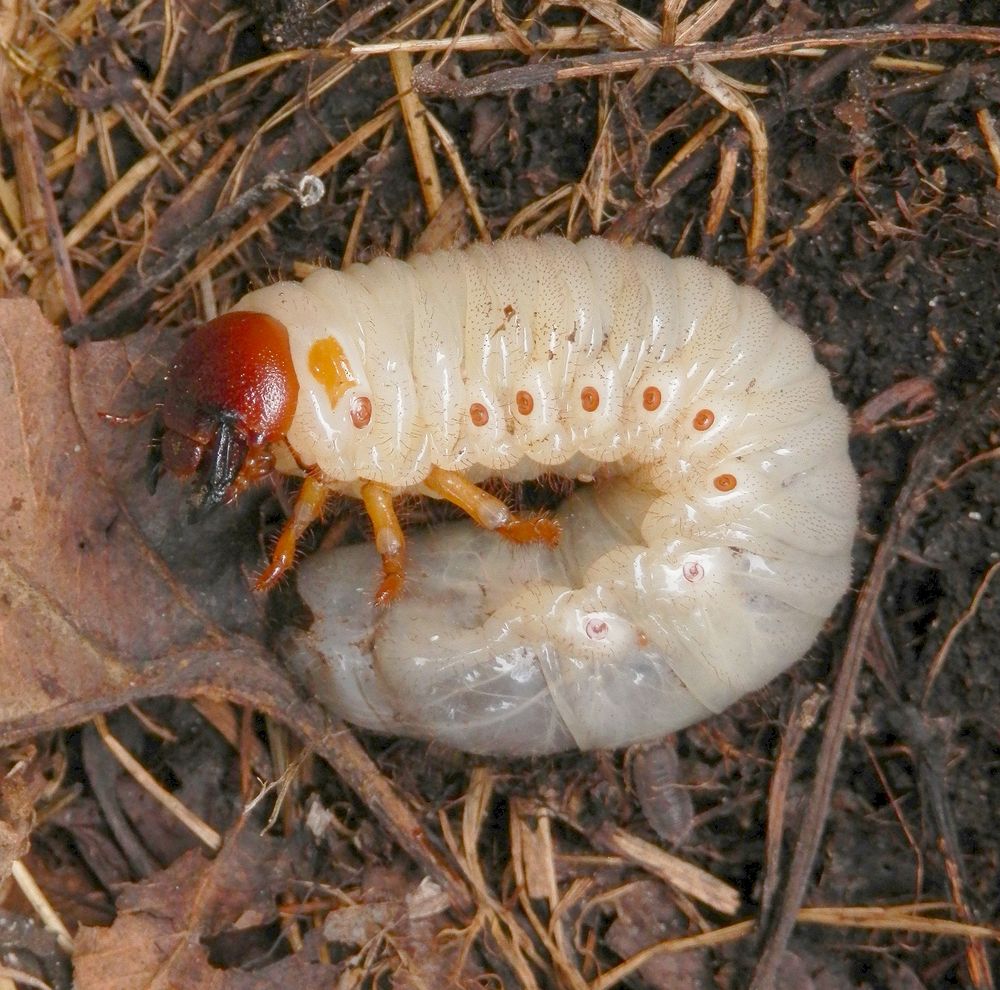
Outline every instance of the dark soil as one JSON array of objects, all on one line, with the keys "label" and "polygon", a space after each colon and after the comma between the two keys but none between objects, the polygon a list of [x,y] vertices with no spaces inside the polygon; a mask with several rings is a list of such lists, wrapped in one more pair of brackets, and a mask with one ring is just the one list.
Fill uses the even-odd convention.
[{"label": "dark soil", "polygon": [[[113,731],[167,789],[276,880],[267,904],[220,914],[218,928],[202,932],[216,986],[333,985],[342,973],[377,985],[583,986],[654,941],[723,928],[733,921],[660,883],[607,848],[607,830],[617,828],[670,849],[740,892],[739,919],[760,919],[759,929],[715,947],[659,956],[624,978],[629,987],[745,988],[755,975],[785,988],[992,987],[996,943],[900,925],[901,931],[835,921],[796,925],[787,946],[779,932],[799,904],[786,886],[810,806],[823,811],[818,856],[806,862],[808,907],[945,906],[925,915],[996,927],[1000,912],[1000,582],[984,583],[1000,560],[1000,161],[990,156],[983,121],[1000,126],[1000,56],[996,47],[956,41],[842,48],[843,68],[821,83],[810,81],[823,59],[757,57],[720,66],[768,92],[749,96],[768,125],[767,239],[756,260],[747,260],[752,184],[744,130],[734,116],[703,148],[686,158],[669,202],[650,184],[688,139],[721,110],[673,70],[659,70],[643,88],[628,77],[594,78],[465,100],[425,101],[455,141],[491,234],[496,237],[527,207],[565,185],[582,184],[599,200],[603,231],[647,240],[671,254],[697,254],[755,283],[790,320],[808,330],[839,397],[857,415],[851,453],[863,481],[853,594],[849,595],[810,654],[785,677],[708,722],[668,739],[679,757],[664,806],[645,815],[632,785],[631,753],[569,754],[530,761],[485,761],[432,745],[357,733],[377,765],[454,866],[442,821],[461,839],[463,810],[486,775],[491,787],[474,848],[465,850],[517,934],[471,928],[473,914],[456,910],[321,941],[323,922],[346,905],[392,904],[400,912],[422,876],[370,807],[319,760],[304,759],[277,808],[277,792],[256,807],[250,832],[276,809],[267,847],[244,845],[236,825],[245,799],[258,790],[251,767],[269,767],[273,777],[298,757],[298,740],[251,712],[231,714],[235,749],[185,699],[155,699],[141,708],[162,734],[123,708],[110,719]],[[72,247],[74,279],[85,295],[134,242],[147,244],[138,267],[133,260],[92,308],[115,314],[96,336],[162,331],[159,353],[169,353],[180,329],[202,315],[202,295],[181,282],[192,257],[164,285],[142,279],[194,232],[200,258],[232,231],[199,227],[271,170],[301,172],[371,119],[397,94],[385,56],[373,56],[303,105],[299,95],[338,62],[336,56],[290,58],[279,70],[213,88],[168,124],[149,94],[169,111],[187,91],[230,68],[286,50],[321,45],[351,16],[357,25],[346,36],[373,42],[417,4],[359,8],[259,1],[171,7],[182,39],[165,68],[163,3],[130,20],[124,5],[87,20],[90,29],[66,37],[50,85],[23,85],[43,152],[78,134],[84,117],[114,109],[144,121],[161,142],[179,125],[196,123],[193,135]],[[67,728],[37,741],[38,753],[58,764],[26,861],[69,928],[107,924],[125,948],[123,882],[141,891],[198,842],[109,758],[92,727]],[[297,262],[340,266],[359,208],[364,210],[354,258],[406,254],[428,239],[428,216],[405,130],[375,133],[324,176],[328,192],[317,207],[288,208],[212,264],[211,279],[221,309],[252,285],[295,273]],[[51,181],[59,224],[69,232],[119,176],[145,155],[136,126],[112,125]],[[861,2],[735,4],[705,40],[724,41],[781,28],[790,32],[894,22],[891,14]],[[863,660],[828,808],[814,792],[837,673],[858,649]],[[257,567],[263,533],[280,518],[278,501],[259,492],[212,526],[226,534],[229,558]],[[549,824],[558,903],[521,889],[511,827]],[[996,25],[996,4],[933,1],[918,23]],[[446,64],[456,79],[525,63],[511,51],[459,52]],[[717,230],[705,229],[723,147],[738,151],[737,173]],[[429,233],[455,242],[476,232],[460,201]],[[586,201],[544,225],[578,238],[594,231]],[[608,140],[607,181],[588,173],[598,133]],[[405,36],[431,38],[450,8],[428,12]],[[848,633],[867,596],[876,596],[863,640],[852,645]],[[542,18],[548,27],[583,23],[576,7],[553,8]],[[497,30],[488,5],[473,12],[465,33]],[[872,62],[879,53],[933,63],[932,70]],[[223,622],[263,637],[260,614]],[[46,294],[7,265],[10,289]],[[292,592],[278,596],[271,622],[284,621]],[[642,0],[634,9],[658,23],[660,5]],[[672,113],[677,122],[650,146],[648,136]],[[10,887],[6,912],[31,912]],[[15,169],[12,147],[0,161],[5,177]],[[47,13],[57,22],[71,9],[54,2]],[[542,58],[576,58],[585,51],[548,52]],[[260,130],[282,108],[293,109],[281,122]],[[438,155],[447,194],[455,180]],[[547,32],[537,25],[526,34],[540,44]],[[507,8],[515,19],[529,13],[525,3]]]}]

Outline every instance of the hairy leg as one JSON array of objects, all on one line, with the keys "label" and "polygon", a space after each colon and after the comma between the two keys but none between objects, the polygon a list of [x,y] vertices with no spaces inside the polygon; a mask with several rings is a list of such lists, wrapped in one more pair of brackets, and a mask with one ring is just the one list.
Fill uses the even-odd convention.
[{"label": "hairy leg", "polygon": [[258,576],[255,586],[257,591],[264,591],[273,587],[294,562],[296,545],[298,541],[313,522],[320,518],[323,508],[331,493],[330,489],[321,481],[311,475],[307,475],[298,494],[293,510],[274,547],[268,567]]},{"label": "hairy leg", "polygon": [[373,482],[366,482],[361,489],[362,500],[374,527],[376,548],[382,559],[383,578],[376,592],[375,601],[376,606],[386,606],[398,597],[402,590],[405,578],[405,538],[393,506],[393,490],[388,486]]},{"label": "hairy leg", "polygon": [[541,542],[552,548],[558,543],[561,533],[558,523],[544,515],[521,516],[513,512],[500,500],[479,488],[460,473],[433,467],[423,483],[429,489],[466,512],[475,522],[487,529],[493,530],[513,542],[520,543]]}]

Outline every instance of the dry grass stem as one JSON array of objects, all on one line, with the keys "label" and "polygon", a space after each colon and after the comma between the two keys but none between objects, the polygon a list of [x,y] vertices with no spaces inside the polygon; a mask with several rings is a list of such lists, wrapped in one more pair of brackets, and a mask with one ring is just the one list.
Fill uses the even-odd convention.
[{"label": "dry grass stem", "polygon": [[[274,965],[325,966],[323,985],[397,982],[605,990],[633,982],[770,989],[802,924],[833,932],[792,945],[814,973],[861,959],[881,976],[897,965],[986,990],[1000,932],[988,913],[991,836],[969,797],[988,788],[990,679],[976,663],[979,630],[989,644],[998,570],[989,524],[997,458],[997,397],[987,329],[995,310],[996,198],[1000,185],[1000,133],[992,103],[1000,28],[953,0],[904,0],[879,23],[858,23],[864,4],[831,8],[756,0],[666,0],[643,15],[627,0],[422,0],[407,4],[215,4],[0,1],[0,293],[34,297],[74,346],[56,372],[17,383],[27,423],[36,388],[63,410],[76,445],[66,465],[24,455],[34,474],[7,502],[12,534],[28,500],[44,501],[84,459],[107,500],[93,520],[57,517],[44,531],[47,559],[97,559],[125,525],[171,583],[170,602],[212,641],[251,643],[264,659],[256,692],[228,682],[223,665],[155,695],[128,694],[145,749],[141,764],[97,716],[89,754],[110,752],[143,788],[142,807],[174,846],[178,820],[208,848],[228,854],[232,844],[192,812],[199,780],[226,780],[231,806],[279,822],[264,844],[298,859],[266,937],[281,929]],[[576,754],[548,760],[464,759],[443,748],[352,731],[333,721],[275,666],[270,634],[298,616],[294,583],[265,606],[189,582],[191,531],[166,520],[165,495],[135,497],[148,437],[96,423],[87,397],[105,387],[125,409],[156,409],[177,336],[263,282],[366,259],[551,232],[655,244],[672,254],[697,255],[760,287],[810,334],[853,416],[852,443],[864,481],[863,523],[856,549],[857,600],[843,602],[807,661],[784,681],[675,740],[684,803],[663,789],[664,815],[651,814],[621,754]],[[112,922],[120,883],[155,884],[163,857],[152,832],[134,864],[98,794],[103,779],[75,755],[81,736],[50,720],[36,743],[59,768],[45,797],[16,814],[5,789],[0,833],[21,823],[46,841],[15,849],[10,897],[23,896],[68,951],[77,926]],[[257,507],[250,503],[238,537],[217,555],[248,569]],[[181,764],[194,738],[219,761],[218,778]],[[338,943],[323,931],[334,914],[358,921],[359,943]],[[358,517],[342,512],[325,535],[333,544],[360,538]],[[22,599],[45,607],[14,559],[0,564]],[[424,882],[436,888],[439,906],[417,918],[405,907]],[[270,525],[289,492],[260,487],[260,518]],[[305,173],[322,179],[327,194],[306,207],[294,184]],[[176,773],[186,789],[181,803],[145,767]],[[111,701],[63,707],[82,725]],[[504,493],[525,503],[555,497],[528,487]],[[422,504],[407,507],[410,525],[439,518]],[[0,984],[37,979],[0,966]],[[832,690],[812,680],[836,669]]]},{"label": "dry grass stem", "polygon": [[589,990],[610,990],[657,956],[665,954],[675,954],[720,946],[743,938],[752,933],[755,927],[755,921],[743,921],[720,929],[695,935],[659,942],[644,949],[591,982]]},{"label": "dry grass stem", "polygon": [[72,937],[62,920],[22,861],[16,860],[11,865],[11,874],[20,891],[47,928],[55,934],[61,947],[68,952],[72,950]]},{"label": "dry grass stem", "polygon": [[738,117],[749,135],[752,175],[752,208],[750,225],[746,240],[746,251],[749,258],[754,259],[763,249],[767,212],[768,163],[768,140],[763,122],[750,101],[744,94],[731,86],[710,65],[694,64],[690,71],[692,80],[712,96],[721,105]]},{"label": "dry grass stem", "polygon": [[506,238],[520,235],[535,236],[551,228],[558,218],[565,214],[569,205],[567,201],[572,197],[575,191],[573,186],[565,185],[534,201],[512,217],[503,233]]},{"label": "dry grass stem", "polygon": [[709,201],[709,206],[705,224],[706,235],[713,237],[717,236],[722,224],[726,211],[731,199],[738,161],[738,149],[730,145],[723,145],[720,151],[719,166],[715,183]]},{"label": "dry grass stem", "polygon": [[218,832],[202,820],[166,789],[132,756],[111,732],[103,715],[94,718],[94,724],[102,740],[124,769],[158,802],[165,808],[209,849],[214,852],[218,852],[222,844],[222,839]]},{"label": "dry grass stem", "polygon": [[739,892],[730,885],[719,880],[706,871],[669,853],[639,837],[618,828],[602,831],[600,838],[601,846],[635,864],[691,897],[725,915],[733,915],[738,911],[741,903]]},{"label": "dry grass stem", "polygon": [[482,242],[488,244],[491,240],[486,219],[479,205],[474,187],[462,161],[461,152],[457,143],[437,117],[425,108],[424,115],[441,144],[442,149],[454,172],[463,196],[464,201]]},{"label": "dry grass stem", "polygon": [[424,107],[412,89],[412,62],[408,53],[394,52],[387,56],[399,95],[400,105],[418,179],[429,217],[433,219],[443,203],[442,186],[431,144]]}]

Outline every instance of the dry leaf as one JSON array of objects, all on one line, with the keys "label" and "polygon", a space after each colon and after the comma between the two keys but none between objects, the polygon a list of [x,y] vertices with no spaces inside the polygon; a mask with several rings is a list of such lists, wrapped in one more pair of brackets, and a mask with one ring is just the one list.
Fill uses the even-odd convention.
[{"label": "dry leaf", "polygon": [[[143,465],[149,426],[115,427],[102,420],[99,411],[129,412],[151,402],[149,383],[162,376],[167,360],[155,350],[167,346],[150,333],[70,351],[30,300],[0,300],[0,505],[5,507],[0,539],[0,743],[73,722],[140,697],[188,691],[209,683],[224,695],[262,703],[264,710],[282,710],[293,696],[255,636],[261,627],[259,607],[247,589],[241,554],[255,549],[247,511],[221,513],[196,527],[186,526],[183,493],[175,484],[153,499],[144,490]],[[242,518],[248,539],[234,541],[233,532]]]},{"label": "dry leaf", "polygon": [[262,837],[243,822],[228,836],[218,857],[209,861],[200,851],[192,850],[146,882],[124,886],[117,900],[118,916],[111,928],[82,928],[76,938],[74,961],[77,990],[139,990],[144,987],[217,988],[233,986],[229,971],[211,967],[203,940],[238,922],[262,924],[276,917],[276,896],[290,881],[290,866],[281,853],[284,843]]}]

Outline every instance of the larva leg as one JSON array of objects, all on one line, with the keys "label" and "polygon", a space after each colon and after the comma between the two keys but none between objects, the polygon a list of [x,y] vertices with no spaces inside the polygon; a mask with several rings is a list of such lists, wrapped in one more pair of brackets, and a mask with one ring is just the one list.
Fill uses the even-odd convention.
[{"label": "larva leg", "polygon": [[376,592],[375,606],[386,606],[398,597],[402,590],[405,577],[405,539],[393,506],[393,490],[388,486],[373,482],[367,482],[361,486],[361,496],[374,528],[376,547],[382,558],[383,578]]},{"label": "larva leg", "polygon": [[259,591],[266,591],[275,585],[284,573],[294,562],[296,544],[311,524],[319,518],[325,504],[331,493],[330,489],[314,476],[307,475],[298,494],[293,510],[275,545],[268,567],[258,576],[255,587]]},{"label": "larva leg", "polygon": [[513,512],[500,500],[481,489],[459,473],[433,467],[423,484],[441,497],[462,509],[477,523],[484,528],[495,531],[513,542],[520,543],[541,542],[552,548],[558,543],[561,533],[558,523],[544,516],[522,517]]},{"label": "larva leg", "polygon": [[232,483],[227,494],[227,501],[232,501],[256,482],[264,478],[274,470],[274,458],[270,451],[255,451],[249,452],[239,473]]}]

